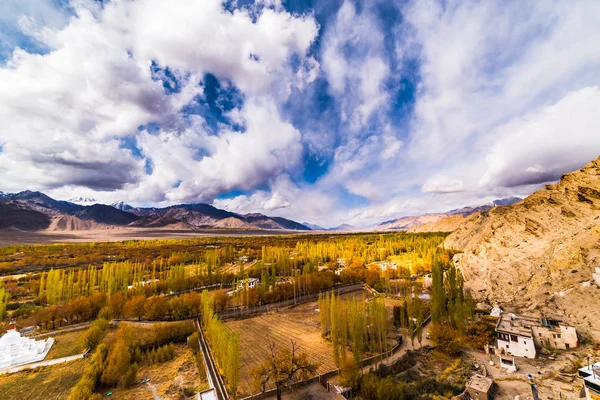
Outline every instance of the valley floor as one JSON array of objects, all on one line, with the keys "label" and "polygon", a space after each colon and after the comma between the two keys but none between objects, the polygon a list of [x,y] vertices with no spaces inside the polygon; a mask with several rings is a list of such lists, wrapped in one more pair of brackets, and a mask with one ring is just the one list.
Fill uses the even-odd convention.
[{"label": "valley floor", "polygon": [[249,230],[227,229],[203,229],[195,231],[189,230],[154,229],[128,228],[116,228],[114,229],[84,230],[78,231],[41,231],[29,232],[13,230],[0,230],[0,246],[5,246],[17,244],[40,244],[63,243],[109,242],[132,240],[173,239],[203,237],[230,236],[259,236],[301,234],[332,234],[330,232],[272,230]]}]

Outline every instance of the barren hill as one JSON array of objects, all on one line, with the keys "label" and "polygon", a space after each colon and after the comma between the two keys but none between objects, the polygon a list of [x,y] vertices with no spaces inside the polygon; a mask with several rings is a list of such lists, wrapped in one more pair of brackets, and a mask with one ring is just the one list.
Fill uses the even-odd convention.
[{"label": "barren hill", "polygon": [[549,185],[516,204],[500,207],[472,215],[446,239],[444,244],[448,248],[463,250],[463,254],[456,255],[454,260],[463,272],[467,284],[476,298],[502,303],[533,314],[550,313],[561,315],[565,321],[576,325],[581,332],[600,342],[600,329],[596,326],[600,316],[600,276],[594,268],[600,267],[600,158],[577,171],[564,175],[558,183]]},{"label": "barren hill", "polygon": [[460,225],[464,223],[466,219],[462,214],[457,214],[444,217],[438,220],[419,225],[414,226],[407,230],[410,232],[451,232],[457,229]]}]

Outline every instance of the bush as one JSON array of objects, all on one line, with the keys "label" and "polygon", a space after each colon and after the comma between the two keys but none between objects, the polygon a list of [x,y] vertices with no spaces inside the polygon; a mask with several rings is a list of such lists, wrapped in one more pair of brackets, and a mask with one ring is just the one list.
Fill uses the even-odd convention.
[{"label": "bush", "polygon": [[468,325],[466,329],[466,340],[472,347],[480,349],[484,349],[486,345],[490,343],[492,338],[494,334],[494,327],[487,323],[483,322],[479,322]]},{"label": "bush", "polygon": [[192,350],[195,355],[200,349],[199,340],[199,336],[197,332],[194,332],[193,334],[189,336],[187,341],[188,345]]},{"label": "bush", "polygon": [[437,323],[432,325],[432,327],[430,331],[431,337],[438,349],[448,354],[453,355],[460,353],[462,349],[462,340],[457,330],[448,324],[439,324]]},{"label": "bush", "polygon": [[98,319],[93,322],[86,332],[82,335],[81,340],[83,347],[91,349],[95,348],[100,342],[103,338],[107,331],[109,326],[109,322],[104,319]]}]

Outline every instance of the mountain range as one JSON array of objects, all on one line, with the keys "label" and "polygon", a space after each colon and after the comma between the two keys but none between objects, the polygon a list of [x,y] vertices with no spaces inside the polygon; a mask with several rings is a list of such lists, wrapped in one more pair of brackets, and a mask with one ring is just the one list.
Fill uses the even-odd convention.
[{"label": "mountain range", "polygon": [[208,228],[262,230],[287,230],[304,231],[311,230],[340,232],[402,230],[421,232],[432,231],[452,231],[471,214],[491,209],[495,205],[511,204],[521,199],[513,198],[498,200],[492,204],[475,207],[467,207],[443,213],[404,217],[384,222],[368,228],[358,228],[348,224],[344,224],[331,228],[326,228],[306,222],[302,223],[279,217],[270,217],[259,213],[249,214],[241,214],[219,209],[207,204],[181,204],[162,208],[150,207],[134,207],[124,202],[116,202],[109,205],[97,204],[94,199],[78,197],[66,201],[56,200],[38,191],[24,191],[17,193],[0,193],[0,229],[14,229],[28,231],[42,230],[57,231],[73,231],[103,229],[109,229],[117,227],[160,228],[179,230],[193,230]]},{"label": "mountain range", "polygon": [[[191,230],[206,228],[286,230],[310,230],[308,226],[280,217],[269,217],[262,214],[249,214],[243,215],[219,209],[207,204],[183,204],[160,208],[135,208],[121,202],[110,205],[97,204],[87,205],[77,204],[73,202],[56,200],[40,192],[34,191],[25,191],[17,193],[0,193],[0,229],[13,229],[29,231],[41,230],[62,231],[71,231],[101,229],[109,229],[117,227],[160,228]],[[89,199],[81,199],[80,202],[89,203]]]}]

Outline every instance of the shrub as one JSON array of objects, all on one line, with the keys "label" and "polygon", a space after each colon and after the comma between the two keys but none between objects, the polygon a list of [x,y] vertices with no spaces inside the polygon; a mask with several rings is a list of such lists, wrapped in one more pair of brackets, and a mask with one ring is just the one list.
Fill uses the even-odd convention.
[{"label": "shrub", "polygon": [[93,322],[86,332],[82,335],[81,340],[83,347],[91,349],[95,348],[100,342],[106,333],[108,329],[109,325],[108,321],[104,319],[98,319]]},{"label": "shrub", "polygon": [[462,349],[462,341],[460,336],[457,330],[451,326],[447,324],[436,324],[438,323],[432,325],[430,332],[431,338],[434,342],[439,350],[452,355],[460,353]]}]

